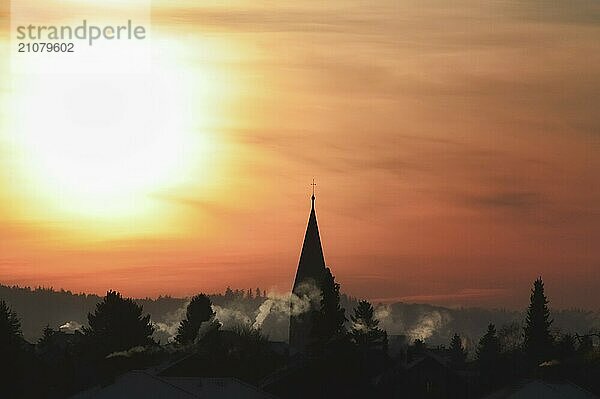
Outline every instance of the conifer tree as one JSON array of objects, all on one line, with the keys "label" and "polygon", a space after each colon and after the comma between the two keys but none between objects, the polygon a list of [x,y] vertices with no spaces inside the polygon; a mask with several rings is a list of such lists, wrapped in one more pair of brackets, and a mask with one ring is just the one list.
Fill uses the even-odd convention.
[{"label": "conifer tree", "polygon": [[8,305],[4,300],[0,300],[0,354],[6,356],[11,353],[13,353],[22,340],[21,325],[16,313],[12,311]]},{"label": "conifer tree", "polygon": [[22,371],[21,359],[23,343],[24,343],[20,323],[16,313],[12,310],[4,300],[0,300],[0,359],[2,359],[2,372],[0,372],[0,397],[21,397],[17,395],[21,383]]},{"label": "conifer tree", "polygon": [[354,310],[354,315],[351,315],[352,325],[351,335],[353,340],[359,347],[366,348],[381,347],[382,349],[386,349],[387,343],[387,333],[378,327],[379,321],[374,316],[374,310],[372,305],[368,301],[364,300],[359,302],[358,306]]},{"label": "conifer tree", "polygon": [[16,313],[12,311],[8,305],[4,300],[0,300],[0,334],[1,342],[13,342],[18,339],[22,337],[20,321],[19,320]]},{"label": "conifer tree", "polygon": [[44,328],[42,332],[42,336],[38,341],[38,346],[44,348],[42,347],[46,347],[49,344],[52,337],[55,333],[55,331],[47,324]]},{"label": "conifer tree", "polygon": [[548,306],[548,301],[544,291],[544,285],[542,279],[538,278],[534,283],[530,299],[530,304],[528,308],[524,330],[524,349],[530,360],[538,364],[543,361],[548,359],[552,355],[553,340],[549,330],[553,320],[550,319],[550,312]]},{"label": "conifer tree", "polygon": [[154,328],[150,321],[150,315],[142,316],[143,308],[130,298],[124,298],[117,291],[108,291],[106,295],[101,302],[97,304],[94,313],[88,313],[88,319],[89,327],[84,327],[83,331],[92,344],[94,349],[101,355],[106,355],[113,352],[126,350],[136,346],[143,346],[155,343],[151,338]]},{"label": "conifer tree", "polygon": [[321,285],[322,295],[320,306],[320,310],[314,314],[314,322],[312,334],[318,344],[323,344],[334,338],[345,334],[344,322],[347,320],[345,316],[345,311],[340,304],[340,286],[335,280],[329,268],[326,268],[324,272]]},{"label": "conifer tree", "polygon": [[450,345],[450,361],[454,367],[462,367],[464,364],[466,359],[467,353],[462,343],[461,337],[455,333],[452,338]]},{"label": "conifer tree", "polygon": [[209,297],[204,294],[200,294],[193,297],[187,307],[186,314],[186,319],[182,320],[178,328],[178,332],[175,338],[176,341],[181,344],[189,344],[194,342],[198,336],[199,331],[203,323],[213,320],[216,315],[212,308],[212,303]]},{"label": "conifer tree", "polygon": [[491,376],[497,368],[500,357],[500,344],[494,324],[489,324],[486,334],[480,339],[476,354],[476,358],[481,372],[483,376]]}]

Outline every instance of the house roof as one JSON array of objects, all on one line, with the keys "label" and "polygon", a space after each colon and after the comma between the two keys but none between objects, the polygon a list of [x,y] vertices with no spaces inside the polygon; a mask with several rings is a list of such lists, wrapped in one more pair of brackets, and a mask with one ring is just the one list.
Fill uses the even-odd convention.
[{"label": "house roof", "polygon": [[103,387],[96,387],[72,396],[71,399],[133,399],[138,398],[169,399],[182,399],[203,398],[218,399],[222,398],[273,399],[273,396],[241,381],[230,377],[225,378],[167,377],[160,377],[144,371],[131,371],[116,379],[113,384]]},{"label": "house roof", "polygon": [[526,399],[533,398],[556,399],[591,399],[598,398],[597,396],[572,383],[567,381],[561,382],[549,382],[541,380],[525,380],[492,393],[484,397],[484,399]]}]

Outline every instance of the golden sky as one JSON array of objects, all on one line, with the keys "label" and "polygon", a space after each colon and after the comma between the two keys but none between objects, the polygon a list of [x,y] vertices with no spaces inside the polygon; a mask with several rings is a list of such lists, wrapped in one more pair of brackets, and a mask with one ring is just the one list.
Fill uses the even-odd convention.
[{"label": "golden sky", "polygon": [[[402,300],[443,304],[524,307],[532,280],[542,274],[554,306],[595,307],[600,297],[600,115],[600,5],[593,1],[365,1],[154,1],[151,10],[152,75],[103,74],[31,75],[15,72],[9,5],[1,0],[0,88],[0,283],[34,285],[101,293],[111,288],[132,296],[182,295],[223,290],[227,286],[290,290],[310,207],[310,181],[317,178],[317,213],[326,260],[346,293],[375,300]],[[48,8],[41,18],[54,23],[62,18]],[[98,16],[97,3],[71,0],[86,11],[91,3]],[[127,12],[110,14],[116,24],[127,20]],[[136,62],[125,52],[115,62]]]}]

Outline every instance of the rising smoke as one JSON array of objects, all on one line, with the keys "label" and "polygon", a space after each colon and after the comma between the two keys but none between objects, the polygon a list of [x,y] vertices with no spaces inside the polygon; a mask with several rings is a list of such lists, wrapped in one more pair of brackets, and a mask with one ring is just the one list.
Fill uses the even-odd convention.
[{"label": "rising smoke", "polygon": [[291,316],[296,316],[308,312],[311,308],[315,308],[319,302],[322,295],[320,289],[313,284],[306,283],[300,285],[297,289],[297,293],[292,293],[285,295],[274,293],[269,293],[267,298],[260,306],[252,327],[256,329],[260,329],[267,317],[271,316],[279,319],[283,317],[287,319]]},{"label": "rising smoke", "polygon": [[442,309],[433,309],[423,308],[416,304],[416,309],[395,309],[392,305],[386,304],[380,304],[375,307],[374,317],[380,321],[380,327],[388,332],[389,335],[405,335],[410,341],[414,341],[415,339],[426,340],[442,330],[451,322],[453,318],[449,311]]},{"label": "rising smoke", "polygon": [[155,334],[160,337],[160,336],[164,336],[167,338],[167,342],[172,342],[177,333],[180,321],[184,319],[186,315],[187,306],[189,305],[190,301],[188,300],[180,307],[174,311],[166,313],[161,322],[153,322],[153,326],[155,327]]},{"label": "rising smoke", "polygon": [[[297,288],[297,294],[282,294],[275,292],[269,292],[266,299],[255,309],[249,310],[239,301],[232,301],[224,304],[211,306],[216,314],[215,320],[219,322],[222,329],[230,330],[240,326],[250,326],[255,329],[265,329],[268,335],[280,338],[287,336],[287,324],[291,315],[297,316],[308,311],[319,303],[321,296],[321,291],[313,284],[304,284]],[[166,339],[167,342],[172,342],[175,338],[180,321],[185,318],[187,308],[189,300],[179,308],[166,314],[161,321],[153,323],[155,328],[157,337]],[[266,320],[270,321],[269,326],[265,326]]]},{"label": "rising smoke", "polygon": [[[379,327],[387,331],[389,336],[403,335],[409,343],[419,338],[433,345],[448,344],[453,334],[458,332],[463,338],[468,337],[472,340],[476,340],[484,333],[488,323],[493,320],[501,330],[504,324],[518,320],[522,320],[523,316],[517,312],[479,309],[451,309],[422,304],[396,303],[392,304],[374,304],[375,316],[380,322]],[[213,297],[213,309],[222,329],[231,330],[240,326],[246,326],[258,329],[272,341],[286,341],[288,337],[290,315],[300,315],[319,303],[321,292],[313,285],[308,285],[297,290],[295,294],[284,294],[272,291],[265,296],[252,297],[248,299],[245,294],[231,296],[217,295]],[[186,309],[189,301],[173,300],[170,308],[158,308],[150,309],[155,329],[154,338],[163,343],[174,341],[180,321],[185,318]],[[59,327],[61,331],[72,332],[81,329],[83,323],[70,319]],[[344,296],[342,305],[345,309],[348,319],[357,304],[355,300]],[[349,322],[346,328],[359,327]],[[560,323],[562,313],[557,312],[557,318]],[[585,325],[590,325],[589,320],[585,319]]]},{"label": "rising smoke", "polygon": [[68,333],[72,333],[76,331],[81,331],[83,327],[84,326],[80,323],[76,321],[67,321],[58,328],[62,332]]}]

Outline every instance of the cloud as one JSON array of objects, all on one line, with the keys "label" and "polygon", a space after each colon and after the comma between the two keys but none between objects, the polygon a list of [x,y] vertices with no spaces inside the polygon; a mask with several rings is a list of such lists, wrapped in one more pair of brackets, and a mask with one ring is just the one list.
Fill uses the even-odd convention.
[{"label": "cloud", "polygon": [[451,303],[454,301],[460,302],[465,300],[491,298],[503,296],[510,292],[506,289],[502,288],[466,288],[457,292],[437,294],[425,294],[397,297],[391,298],[387,298],[386,301],[397,301],[413,303]]},{"label": "cloud", "polygon": [[533,192],[502,192],[489,195],[475,196],[467,199],[467,203],[474,206],[497,208],[503,208],[515,210],[527,210],[541,205],[544,203],[543,198],[541,193]]},{"label": "cloud", "polygon": [[527,20],[551,24],[591,25],[596,26],[600,25],[600,4],[594,0],[573,0],[566,2],[554,0],[530,0],[516,3],[511,8],[515,15]]},{"label": "cloud", "polygon": [[[360,0],[277,4],[238,1],[226,4],[160,0],[153,3],[153,24],[158,38],[177,41],[185,55],[175,63],[201,78],[208,68],[226,71],[222,86],[233,93],[225,122],[209,121],[216,136],[223,138],[230,165],[216,183],[218,194],[192,184],[156,196],[173,205],[173,223],[187,223],[181,234],[151,240],[103,243],[84,249],[39,226],[5,225],[0,234],[0,269],[8,280],[31,284],[42,282],[73,289],[101,292],[115,283],[132,295],[157,295],[165,291],[182,296],[194,289],[221,289],[227,284],[239,286],[258,280],[270,285],[288,286],[305,214],[303,198],[314,174],[319,185],[319,215],[328,259],[340,259],[340,277],[352,285],[352,294],[378,292],[377,296],[419,295],[446,295],[438,300],[469,300],[475,294],[461,291],[471,286],[488,286],[490,279],[506,287],[515,279],[540,270],[571,271],[564,279],[573,294],[563,296],[572,306],[593,305],[598,298],[585,299],[577,286],[591,281],[600,254],[590,237],[597,237],[600,226],[598,176],[600,167],[597,114],[600,54],[597,0],[568,2],[544,0],[478,2],[474,0],[409,2]],[[273,298],[262,307],[257,325],[268,326],[270,316],[284,311],[283,300]],[[256,315],[228,313],[226,308],[220,316],[229,324],[241,322],[257,323]],[[11,208],[20,198],[8,198],[2,202],[10,219],[21,217]],[[14,183],[7,168],[2,191]],[[159,327],[172,335],[174,324]],[[378,255],[386,258],[385,266],[377,262]],[[197,275],[209,276],[198,283]],[[207,51],[184,51],[188,47]]]}]

